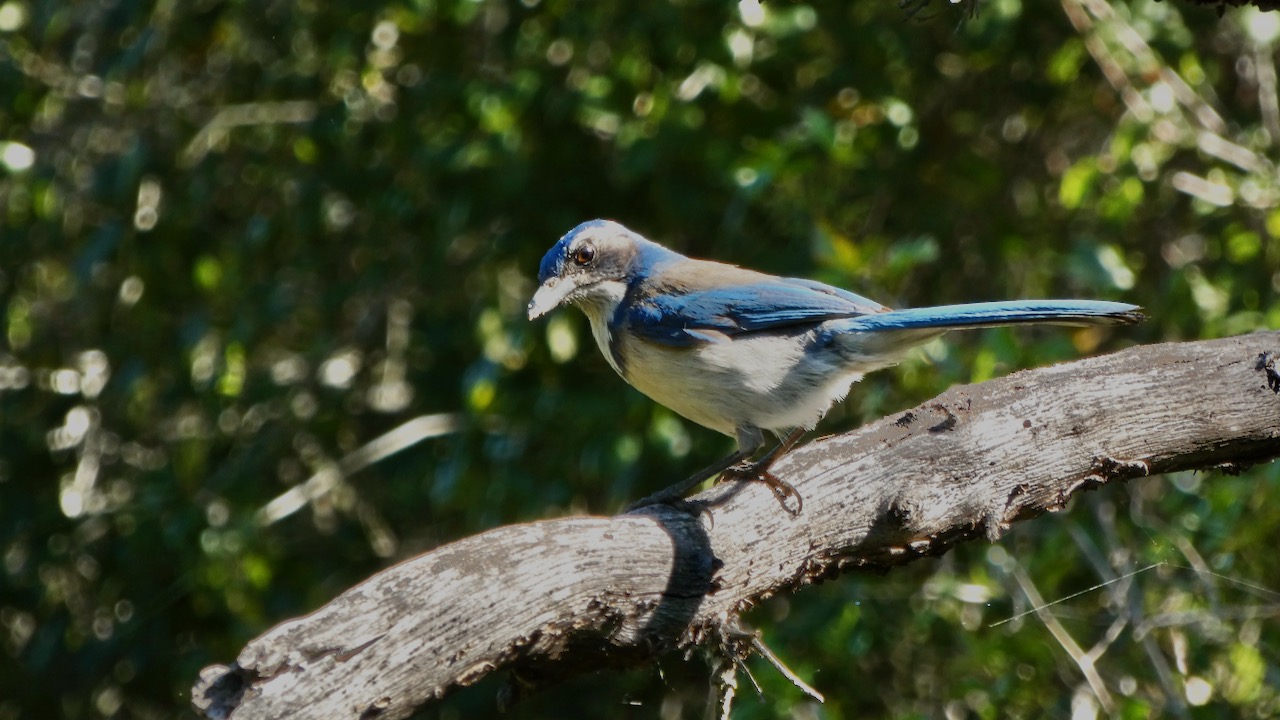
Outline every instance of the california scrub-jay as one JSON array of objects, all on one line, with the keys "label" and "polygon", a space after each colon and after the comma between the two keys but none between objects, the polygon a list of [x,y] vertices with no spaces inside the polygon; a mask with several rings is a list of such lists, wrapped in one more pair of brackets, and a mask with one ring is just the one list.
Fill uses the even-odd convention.
[{"label": "california scrub-jay", "polygon": [[[737,452],[643,503],[676,499],[713,475],[765,481],[785,507],[788,496],[801,500],[795,489],[768,471],[866,373],[898,363],[910,349],[953,329],[1036,323],[1084,326],[1138,323],[1143,317],[1138,306],[1113,302],[1074,300],[1034,300],[964,304],[896,311],[859,295],[811,280],[777,277],[726,264],[686,257],[611,221],[595,220],[580,224],[561,238],[542,258],[538,276],[540,286],[527,307],[531,320],[566,302],[584,311],[599,349],[616,372],[639,391],[691,421],[736,438]],[[766,429],[782,440],[754,463],[749,459],[764,445]]]}]

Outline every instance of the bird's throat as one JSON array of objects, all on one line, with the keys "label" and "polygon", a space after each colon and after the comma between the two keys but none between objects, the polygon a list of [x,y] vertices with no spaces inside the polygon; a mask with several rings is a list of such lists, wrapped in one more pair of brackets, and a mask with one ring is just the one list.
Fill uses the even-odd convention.
[{"label": "bird's throat", "polygon": [[601,353],[619,375],[626,379],[621,360],[616,355],[610,326],[615,316],[618,307],[626,294],[627,288],[626,284],[619,280],[610,280],[594,284],[577,298],[575,302],[588,318],[594,339]]}]

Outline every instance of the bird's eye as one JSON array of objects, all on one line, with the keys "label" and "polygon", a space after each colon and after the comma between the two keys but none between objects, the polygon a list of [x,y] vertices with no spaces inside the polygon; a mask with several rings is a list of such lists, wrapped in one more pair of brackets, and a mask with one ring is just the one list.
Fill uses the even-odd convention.
[{"label": "bird's eye", "polygon": [[574,252],[573,259],[578,265],[585,266],[592,262],[595,256],[595,250],[593,246],[589,245],[583,245]]}]

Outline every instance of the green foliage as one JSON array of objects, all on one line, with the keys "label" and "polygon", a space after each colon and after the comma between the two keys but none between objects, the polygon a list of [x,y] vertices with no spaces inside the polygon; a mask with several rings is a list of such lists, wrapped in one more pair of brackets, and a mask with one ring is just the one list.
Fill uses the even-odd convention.
[{"label": "green foliage", "polygon": [[[689,253],[836,283],[899,306],[1051,295],[1114,298],[1147,305],[1153,319],[1137,329],[974,333],[929,346],[918,360],[865,381],[822,427],[833,432],[925,399],[949,385],[1140,342],[1220,336],[1280,325],[1280,191],[1272,163],[1280,133],[1273,54],[1280,28],[1273,16],[1138,0],[1129,6],[989,2],[962,24],[956,8],[931,7],[932,21],[907,23],[892,3],[570,3],[563,0],[426,0],[364,4],[0,0],[0,431],[0,718],[172,717],[203,665],[225,661],[274,622],[311,610],[386,563],[497,525],[577,512],[608,513],[712,460],[730,444],[628,390],[597,355],[586,324],[574,313],[531,324],[523,316],[540,254],[579,220],[609,216]],[[1266,550],[1280,533],[1280,472],[1265,466],[1238,476],[1186,475],[1107,488],[1064,514],[1024,524],[997,546],[973,545],[883,577],[852,576],[766,603],[751,618],[776,650],[830,699],[818,709],[763,664],[753,665],[767,699],[742,694],[740,717],[1091,717],[1100,700],[1028,602],[1028,581],[1049,601],[1158,562],[1157,568],[1053,606],[1052,615],[1095,660],[1116,716],[1264,717],[1279,708],[1280,638],[1274,618],[1280,558]],[[702,710],[706,667],[674,658],[657,670],[579,680],[518,707],[517,716],[696,717]],[[492,708],[493,680],[454,696],[433,717],[483,716]]]}]

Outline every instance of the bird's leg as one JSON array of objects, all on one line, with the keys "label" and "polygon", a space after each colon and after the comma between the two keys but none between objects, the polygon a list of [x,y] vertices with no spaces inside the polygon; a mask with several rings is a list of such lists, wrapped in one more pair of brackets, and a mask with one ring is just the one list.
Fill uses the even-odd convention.
[{"label": "bird's leg", "polygon": [[[766,484],[786,510],[794,515],[802,511],[803,499],[794,486],[770,472],[771,466],[794,447],[806,430],[802,427],[795,429],[759,459],[754,461],[747,461],[744,457],[741,462],[734,463],[724,469],[721,475],[721,480],[738,480],[759,481]],[[789,497],[795,497],[796,507],[793,512],[786,502]],[[754,430],[758,438],[763,439],[758,430]],[[739,434],[740,445],[742,441],[742,430]]]},{"label": "bird's leg", "polygon": [[[761,481],[768,487],[785,510],[794,515],[802,511],[803,499],[795,488],[769,471],[772,464],[792,449],[806,431],[798,427],[755,462],[748,459],[764,444],[764,436],[759,428],[744,426],[738,428],[736,434],[739,446],[734,453],[702,469],[685,480],[635,502],[628,507],[627,511],[659,504],[678,505],[689,492],[698,485],[719,474],[721,481],[730,480]],[[793,511],[786,503],[791,498],[795,498],[796,506]]]},{"label": "bird's leg", "polygon": [[672,504],[679,501],[695,487],[710,478],[722,473],[744,461],[757,449],[758,445],[745,449],[740,445],[739,449],[725,458],[702,469],[683,481],[637,501],[628,506],[627,511],[659,504]]}]

